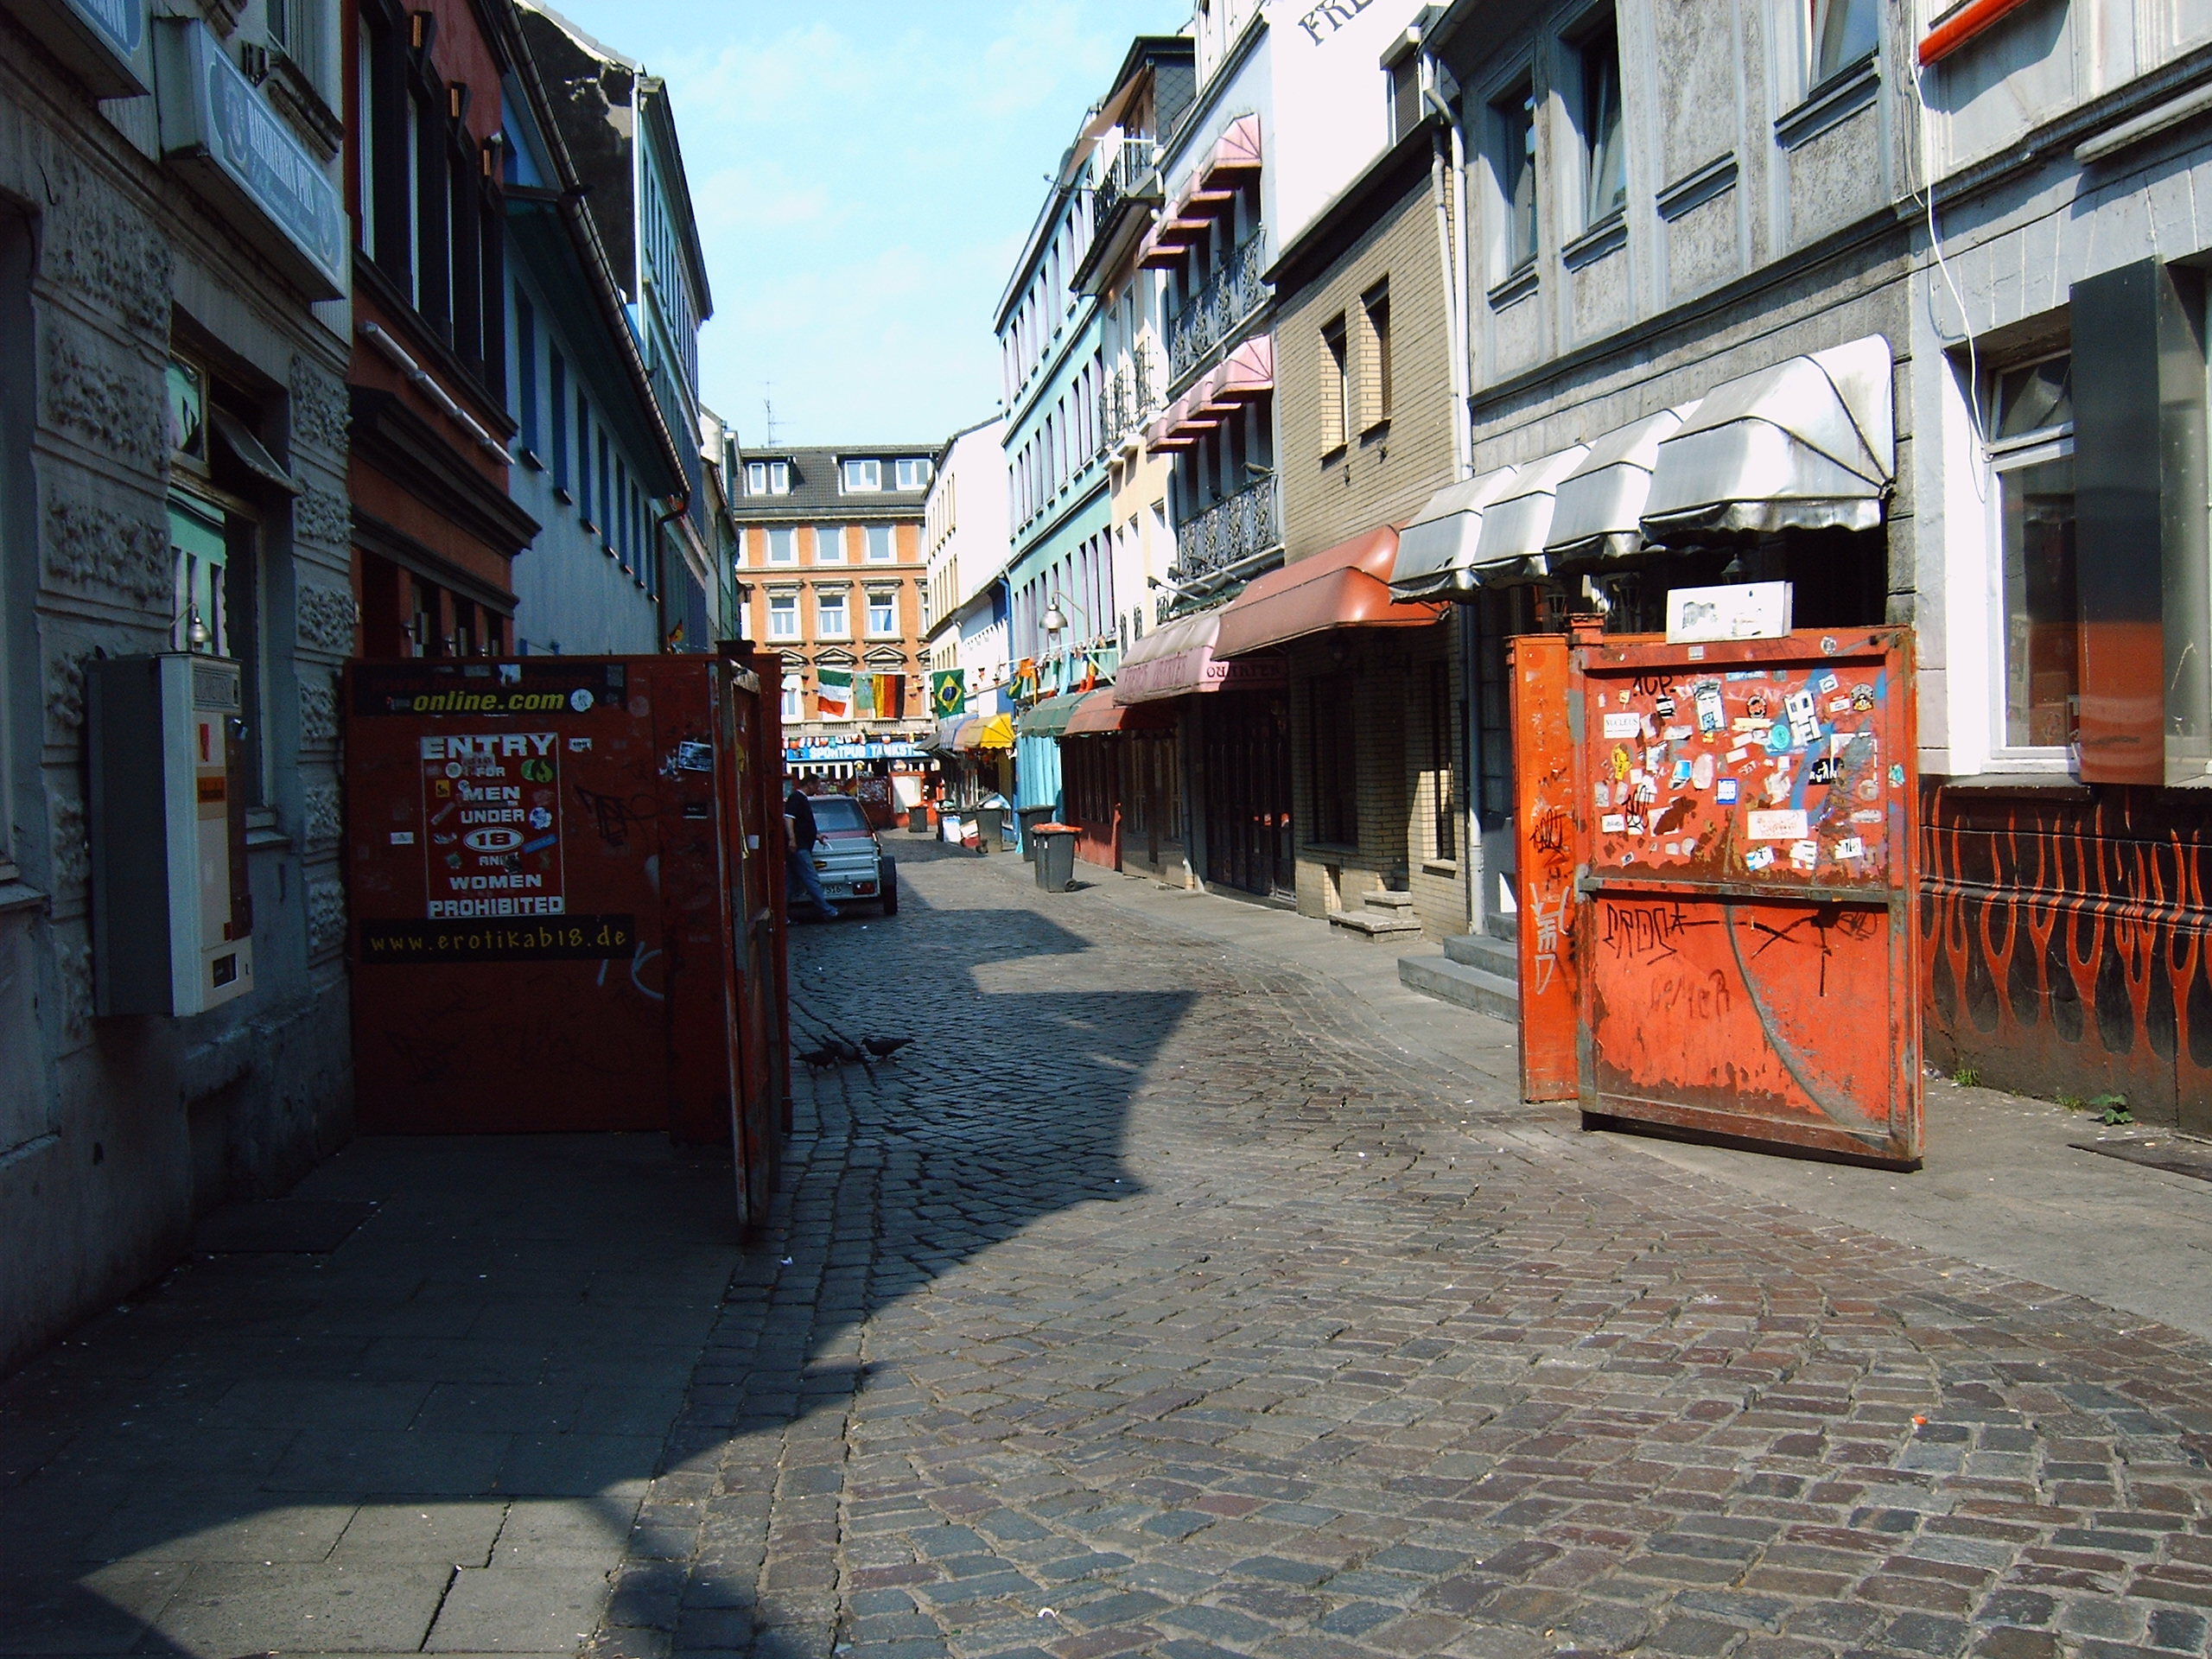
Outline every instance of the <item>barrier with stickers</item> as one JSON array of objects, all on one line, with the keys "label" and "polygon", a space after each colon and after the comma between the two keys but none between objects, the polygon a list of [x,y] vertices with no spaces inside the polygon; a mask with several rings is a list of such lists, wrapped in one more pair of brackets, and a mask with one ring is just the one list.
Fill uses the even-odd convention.
[{"label": "barrier with stickers", "polygon": [[781,850],[779,732],[754,670],[731,659],[692,656],[356,662],[346,671],[346,805],[357,1112],[365,1132],[438,1133],[664,1129],[683,1142],[737,1139],[741,1211],[765,1205],[785,1093],[781,881],[770,879]]},{"label": "barrier with stickers", "polygon": [[1779,638],[1687,645],[1577,628],[1567,655],[1580,873],[1576,881],[1580,1106],[1589,1117],[1665,1125],[1913,1165],[1922,1153],[1916,905],[1917,809],[1911,644],[1908,629],[1796,632]]}]

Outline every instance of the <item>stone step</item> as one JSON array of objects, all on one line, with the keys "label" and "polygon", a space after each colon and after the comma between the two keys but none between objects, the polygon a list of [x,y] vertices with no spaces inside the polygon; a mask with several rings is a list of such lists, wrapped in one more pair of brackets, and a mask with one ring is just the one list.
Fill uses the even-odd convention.
[{"label": "stone step", "polygon": [[1419,938],[1421,931],[1421,922],[1408,912],[1392,911],[1341,911],[1331,912],[1328,918],[1333,927],[1343,930],[1346,934],[1370,943],[1386,938]]},{"label": "stone step", "polygon": [[1479,969],[1508,980],[1518,980],[1517,944],[1485,935],[1448,936],[1443,943],[1446,957],[1460,964]]},{"label": "stone step", "polygon": [[1485,918],[1485,931],[1490,937],[1510,942],[1518,940],[1517,914],[1493,914]]},{"label": "stone step", "polygon": [[1363,896],[1363,904],[1370,909],[1378,911],[1409,912],[1414,903],[1413,895],[1409,892],[1384,889],[1370,890]]},{"label": "stone step", "polygon": [[1444,957],[1402,957],[1398,963],[1400,982],[1417,992],[1511,1023],[1517,1023],[1517,988],[1515,982]]}]

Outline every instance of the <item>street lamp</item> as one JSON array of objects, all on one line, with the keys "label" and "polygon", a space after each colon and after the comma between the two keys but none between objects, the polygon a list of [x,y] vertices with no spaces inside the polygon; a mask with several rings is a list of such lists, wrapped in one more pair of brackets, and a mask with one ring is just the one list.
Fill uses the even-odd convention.
[{"label": "street lamp", "polygon": [[1061,607],[1076,611],[1087,627],[1090,624],[1089,615],[1056,592],[1048,598],[1047,606],[1041,620],[1043,628],[1048,636],[1058,635],[1069,627],[1068,618]]}]

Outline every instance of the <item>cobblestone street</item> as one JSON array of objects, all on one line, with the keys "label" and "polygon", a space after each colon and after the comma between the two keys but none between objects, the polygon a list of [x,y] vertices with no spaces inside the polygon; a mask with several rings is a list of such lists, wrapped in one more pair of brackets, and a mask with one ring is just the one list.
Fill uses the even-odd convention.
[{"label": "cobblestone street", "polygon": [[901,918],[797,935],[798,1030],[919,1037],[895,1064],[808,1077],[778,1235],[739,1274],[634,1535],[598,1645],[610,1656],[721,1649],[859,1656],[1465,1654],[1512,1659],[1570,1650],[1786,1659],[1863,1652],[2024,1659],[2205,1651],[2212,1591],[2212,1357],[2201,1342],[2089,1303],[1741,1196],[1410,1058],[1325,984],[1139,919],[1094,893],[1042,899],[1003,861],[910,861]]},{"label": "cobblestone street", "polygon": [[903,913],[794,931],[794,1038],[914,1036],[893,1062],[799,1074],[798,1127],[770,1234],[740,1258],[727,1239],[726,1174],[637,1138],[358,1143],[302,1189],[321,1200],[378,1199],[376,1217],[327,1257],[204,1257],[10,1382],[0,1649],[12,1653],[575,1652],[610,1659],[671,1656],[1259,1656],[1643,1654],[1745,1659],[1888,1653],[1909,1659],[2130,1659],[2212,1651],[2212,1351],[2180,1332],[1757,1197],[1513,1101],[1507,1085],[1411,1052],[1339,984],[1121,903],[1109,878],[1047,898],[1018,860],[959,858],[901,841]]}]

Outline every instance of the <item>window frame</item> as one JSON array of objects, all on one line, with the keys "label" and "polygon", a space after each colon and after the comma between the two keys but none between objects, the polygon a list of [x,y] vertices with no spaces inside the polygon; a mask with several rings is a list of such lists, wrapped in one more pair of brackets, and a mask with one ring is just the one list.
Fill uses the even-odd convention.
[{"label": "window frame", "polygon": [[[850,625],[849,592],[845,588],[817,588],[815,592],[816,614],[815,639],[824,640],[849,640],[853,638]],[[829,613],[835,610],[839,621],[834,632],[830,624]]]},{"label": "window frame", "polygon": [[[1626,109],[1618,16],[1610,6],[1590,14],[1568,41],[1574,67],[1573,124],[1575,132],[1578,169],[1574,194],[1579,230],[1585,233],[1610,223],[1624,213],[1629,191]],[[1601,46],[1610,42],[1610,105],[1612,118],[1609,130],[1605,124],[1607,82],[1602,76],[1593,78],[1592,67],[1600,67]],[[1595,198],[1602,171],[1618,174],[1614,198],[1601,207]]]},{"label": "window frame", "polygon": [[[817,565],[842,565],[848,563],[843,525],[817,524],[810,527],[813,534],[813,562]],[[826,535],[830,539],[825,545],[824,538]]]},{"label": "window frame", "polygon": [[882,493],[882,462],[879,458],[849,458],[840,460],[841,494]]},{"label": "window frame", "polygon": [[[798,594],[795,592],[786,593],[772,593],[766,595],[766,636],[769,640],[798,640],[801,637],[801,616]],[[790,625],[787,630],[778,627],[779,620],[788,617]]]},{"label": "window frame", "polygon": [[[1532,67],[1523,61],[1499,90],[1484,101],[1488,130],[1485,144],[1496,230],[1490,241],[1491,287],[1501,286],[1535,270],[1541,257],[1545,218],[1541,199],[1542,124]],[[1519,188],[1525,173],[1525,202]]]},{"label": "window frame", "polygon": [[[896,526],[890,524],[869,524],[863,526],[864,538],[861,563],[872,564],[890,564],[898,563]],[[883,550],[878,555],[879,531]]]},{"label": "window frame", "polygon": [[[764,527],[765,542],[762,557],[764,566],[789,568],[797,566],[798,563],[796,525],[772,525]],[[779,536],[788,538],[784,544],[785,550],[779,556]]]},{"label": "window frame", "polygon": [[[1882,7],[1878,0],[1806,0],[1802,16],[1805,30],[1804,81],[1808,99],[1831,82],[1843,79],[1875,57],[1880,51]],[[1846,39],[1847,42],[1851,15],[1863,7],[1873,28],[1873,38],[1864,50],[1824,63],[1823,54],[1827,19],[1840,15],[1846,18]]]},{"label": "window frame", "polygon": [[[870,588],[864,594],[865,629],[864,638],[874,639],[899,638],[899,594],[896,589]],[[880,603],[889,618],[888,623],[880,628],[876,624],[876,613]]]},{"label": "window frame", "polygon": [[1352,364],[1347,314],[1340,313],[1323,324],[1319,331],[1323,364],[1321,454],[1324,462],[1342,454],[1349,444],[1353,428]]},{"label": "window frame", "polygon": [[[2005,477],[2058,460],[2071,460],[2075,453],[2074,424],[2070,421],[1985,446],[1983,463],[1991,481],[1987,501],[1987,556],[1984,575],[1987,652],[1986,702],[1989,728],[1985,734],[1988,766],[1992,770],[2024,773],[2044,770],[2070,775],[2076,761],[2075,744],[2042,745],[2012,743],[2007,730],[2010,671],[2005,496]],[[2077,643],[2074,719],[2078,734],[2080,651]],[[2007,369],[2032,365],[2015,363]]]}]

